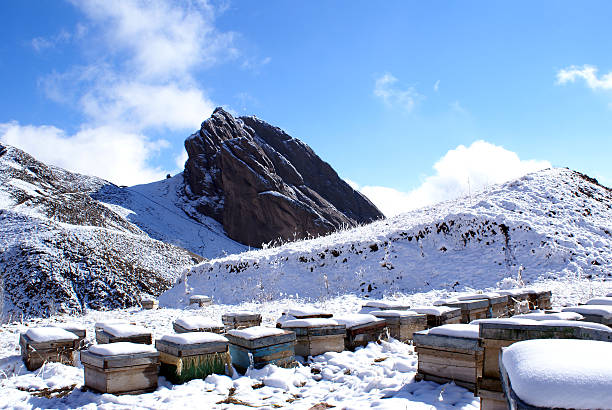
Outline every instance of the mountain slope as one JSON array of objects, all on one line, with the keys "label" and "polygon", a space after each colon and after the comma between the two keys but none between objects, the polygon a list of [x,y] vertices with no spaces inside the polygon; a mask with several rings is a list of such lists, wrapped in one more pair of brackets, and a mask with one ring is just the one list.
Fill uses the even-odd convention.
[{"label": "mountain slope", "polygon": [[241,243],[255,247],[280,239],[287,240],[323,235],[344,227],[372,221],[383,217],[382,213],[365,197],[351,188],[329,165],[323,161],[305,144],[282,131],[254,117],[235,118],[221,108],[217,108],[209,119],[203,122],[200,130],[189,137],[184,143],[188,156],[184,171],[185,193],[195,210],[218,221],[230,237]]},{"label": "mountain slope", "polygon": [[112,308],[130,306],[138,303],[142,294],[157,295],[167,288],[182,271],[202,258],[186,250],[152,239],[142,230],[111,207],[94,199],[96,193],[112,185],[102,179],[72,173],[56,167],[48,166],[16,148],[0,145],[0,310],[0,317],[47,315],[57,312],[79,313],[88,308]]},{"label": "mountain slope", "polygon": [[[211,294],[221,303],[235,303],[245,300],[264,300],[275,299],[291,294],[309,298],[317,298],[338,294],[353,293],[375,297],[396,292],[426,291],[433,288],[460,289],[464,287],[482,288],[494,285],[503,278],[516,276],[520,265],[524,267],[523,279],[533,281],[543,276],[578,275],[605,280],[612,275],[612,191],[580,173],[564,169],[550,169],[501,185],[471,197],[447,202],[313,240],[290,243],[281,247],[245,253],[205,262],[192,269],[187,277],[188,287]],[[183,277],[159,300],[168,305],[180,304],[184,296],[185,285]]]}]

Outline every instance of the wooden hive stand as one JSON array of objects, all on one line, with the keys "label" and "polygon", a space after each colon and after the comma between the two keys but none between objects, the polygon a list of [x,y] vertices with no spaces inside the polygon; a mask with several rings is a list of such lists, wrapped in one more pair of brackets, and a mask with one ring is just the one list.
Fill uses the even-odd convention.
[{"label": "wooden hive stand", "polygon": [[223,324],[211,319],[203,317],[195,316],[185,317],[176,319],[173,323],[173,328],[176,333],[199,332],[208,332],[220,334],[224,332],[225,329]]},{"label": "wooden hive stand", "polygon": [[452,381],[456,384],[474,392],[476,388],[476,384],[482,367],[483,350],[479,343],[477,326],[466,324],[450,324],[427,330],[414,333],[413,341],[418,357],[418,365],[417,380],[426,380],[444,384]]},{"label": "wooden hive stand", "polygon": [[427,324],[428,328],[437,327],[446,324],[456,324],[461,323],[462,317],[462,313],[460,308],[454,308],[446,306],[425,306],[421,307],[413,307],[411,310],[418,313],[427,315]]},{"label": "wooden hive stand", "polygon": [[56,327],[38,327],[29,329],[20,335],[20,339],[21,357],[26,367],[30,372],[43,366],[47,362],[56,362],[68,365],[74,365],[74,351],[78,344],[78,336],[66,330]]},{"label": "wooden hive stand", "polygon": [[232,312],[222,315],[222,322],[225,327],[226,331],[233,329],[241,329],[256,326],[260,326],[262,321],[261,314],[252,312],[244,311],[237,312]]},{"label": "wooden hive stand", "polygon": [[128,342],[146,344],[152,344],[153,342],[152,333],[144,327],[130,324],[110,324],[103,327],[100,332],[96,332],[96,340],[98,344],[102,344],[122,342]]},{"label": "wooden hive stand", "polygon": [[208,296],[204,295],[191,295],[189,299],[189,305],[197,305],[201,307],[212,305],[212,298]]},{"label": "wooden hive stand", "polygon": [[603,324],[607,326],[612,327],[612,305],[594,305],[589,304],[585,305],[571,307],[567,307],[562,309],[563,312],[573,312],[578,313],[584,317],[585,321],[599,323]]},{"label": "wooden hive stand", "polygon": [[403,342],[407,342],[413,340],[413,333],[427,329],[427,315],[417,313],[413,311],[397,310],[382,310],[380,311],[373,311],[369,313],[378,318],[381,318],[385,320],[391,337]]},{"label": "wooden hive stand", "polygon": [[256,369],[260,369],[269,364],[274,364],[280,367],[291,367],[295,366],[295,355],[296,333],[282,329],[259,326],[249,327],[249,328],[229,330],[226,336],[230,344],[229,349],[233,366],[240,372],[244,373],[248,368],[252,367]]},{"label": "wooden hive stand", "polygon": [[231,360],[228,348],[228,339],[219,334],[207,332],[190,332],[177,335],[166,335],[156,341],[155,345],[160,354],[160,373],[173,383],[183,383],[193,379],[203,379],[212,374],[231,375]]},{"label": "wooden hive stand", "polygon": [[353,351],[358,347],[365,347],[369,343],[388,339],[389,333],[385,319],[378,318],[369,314],[352,314],[334,318],[338,323],[346,326],[346,332],[344,341],[345,349]]},{"label": "wooden hive stand", "polygon": [[479,323],[479,331],[480,343],[484,351],[482,374],[478,381],[476,393],[481,399],[481,409],[487,410],[491,409],[506,408],[506,400],[503,393],[500,377],[499,356],[501,349],[519,341],[535,339],[582,339],[606,341],[612,341],[612,332],[601,325],[576,321],[560,321],[556,324],[525,324],[505,322],[501,319],[499,322],[491,321]]},{"label": "wooden hive stand", "polygon": [[81,352],[81,362],[84,368],[84,374],[85,386],[98,392],[116,394],[137,394],[154,391],[158,386],[159,354],[153,346],[142,344],[126,342],[118,342],[110,344],[92,346],[87,350]]},{"label": "wooden hive stand", "polygon": [[296,335],[295,354],[306,358],[309,356],[316,356],[328,352],[342,352],[344,349],[344,339],[346,332],[346,327],[332,319],[322,318],[311,318],[309,319],[295,319],[284,322],[282,326],[284,330],[293,331]]}]

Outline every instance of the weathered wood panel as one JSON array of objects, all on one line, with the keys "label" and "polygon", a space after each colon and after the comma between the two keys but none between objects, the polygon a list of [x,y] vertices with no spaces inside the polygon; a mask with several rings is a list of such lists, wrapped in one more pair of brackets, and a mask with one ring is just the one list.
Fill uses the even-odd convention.
[{"label": "weathered wood panel", "polygon": [[153,342],[152,334],[150,333],[131,336],[125,337],[121,337],[115,336],[109,333],[104,330],[100,331],[96,331],[96,340],[98,344],[104,344],[120,342],[128,342],[144,344],[152,344]]},{"label": "weathered wood panel", "polygon": [[51,362],[56,362],[72,366],[74,365],[74,357],[75,348],[79,345],[79,340],[69,340],[37,343],[32,341],[26,334],[20,334],[20,345],[22,360],[29,371],[33,371],[43,366],[44,363]]},{"label": "weathered wood panel", "polygon": [[237,336],[233,335],[229,333],[225,335],[231,344],[243,347],[248,349],[252,349],[263,348],[268,346],[272,346],[288,342],[295,343],[296,337],[295,332],[283,330],[282,334],[275,335],[262,337],[254,339],[247,339]]},{"label": "weathered wood panel", "polygon": [[389,333],[388,329],[386,325],[386,321],[377,321],[379,322],[369,323],[347,329],[344,340],[346,350],[354,350],[358,347],[367,346],[368,343],[372,342],[376,342],[380,340],[387,340]]},{"label": "weathered wood panel", "polygon": [[188,329],[183,327],[175,322],[173,322],[173,330],[177,333],[201,332],[210,332],[218,334],[222,334],[225,330],[225,326],[219,326],[209,327],[194,329]]},{"label": "weathered wood panel", "polygon": [[280,367],[291,367],[295,366],[295,340],[291,342],[251,349],[230,343],[229,348],[232,364],[239,372],[244,373],[251,365],[256,369],[262,368],[268,364],[274,364]]},{"label": "weathered wood panel", "polygon": [[164,340],[155,340],[155,346],[158,351],[163,352],[178,357],[192,356],[223,352],[227,351],[228,346],[228,342],[211,342],[183,345],[174,343]]},{"label": "weathered wood panel", "polygon": [[84,363],[84,374],[85,386],[91,389],[102,393],[121,394],[137,394],[154,391],[157,387],[158,383],[158,377],[159,363],[153,363],[120,368],[103,369]]}]

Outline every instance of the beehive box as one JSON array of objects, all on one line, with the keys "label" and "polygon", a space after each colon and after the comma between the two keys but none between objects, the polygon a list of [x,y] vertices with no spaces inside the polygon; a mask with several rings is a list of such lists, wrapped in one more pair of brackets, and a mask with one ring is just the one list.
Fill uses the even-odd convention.
[{"label": "beehive box", "polygon": [[612,344],[600,341],[584,340],[534,340],[522,341],[502,349],[499,362],[503,390],[512,409],[595,409],[610,408],[612,401],[612,389],[609,384],[612,379]]},{"label": "beehive box", "polygon": [[584,317],[586,321],[604,324],[604,325],[612,327],[612,305],[592,305],[584,305],[572,307],[567,307],[562,309],[563,312],[573,312],[578,313]]},{"label": "beehive box", "polygon": [[105,320],[97,322],[96,322],[94,326],[95,332],[96,340],[98,340],[99,336],[102,332],[104,327],[108,325],[125,324],[130,324],[127,320],[119,319],[107,319],[109,320]]},{"label": "beehive box", "polygon": [[156,309],[159,307],[159,303],[158,300],[150,299],[146,299],[141,301],[141,305],[143,309],[151,310]]},{"label": "beehive box", "polygon": [[486,299],[479,299],[475,300],[453,301],[443,303],[444,306],[461,309],[461,323],[467,324],[474,320],[486,318],[489,316],[489,301]]},{"label": "beehive box", "polygon": [[189,299],[189,305],[196,305],[200,307],[208,306],[212,304],[212,300],[211,297],[203,295],[191,295]]},{"label": "beehive box", "polygon": [[362,347],[371,342],[376,342],[380,340],[387,340],[389,331],[385,320],[369,314],[353,314],[334,318],[338,323],[346,326],[346,330],[344,342],[346,350],[354,350],[358,347]]},{"label": "beehive box", "polygon": [[344,349],[344,339],[346,331],[345,325],[338,324],[336,320],[325,318],[312,318],[308,319],[295,319],[284,322],[282,328],[295,333],[296,337],[295,354],[303,357],[316,356],[328,352],[342,352]]},{"label": "beehive box", "polygon": [[507,308],[509,317],[517,314],[526,313],[530,310],[530,289],[511,289],[509,290],[501,290],[497,291],[500,295],[504,295],[508,296],[508,304]]},{"label": "beehive box", "polygon": [[538,291],[536,297],[537,309],[544,310],[552,309],[552,291]]},{"label": "beehive box", "polygon": [[362,306],[360,313],[367,314],[373,311],[392,310],[399,310],[404,311],[409,309],[411,307],[408,305],[403,303],[391,301],[369,301]]},{"label": "beehive box", "polygon": [[[479,334],[481,345],[484,350],[482,376],[478,382],[477,395],[485,400],[485,407],[480,408],[488,408],[486,398],[497,395],[499,399],[499,394],[502,390],[499,367],[499,356],[501,348],[509,346],[518,341],[536,339],[584,339],[606,341],[612,341],[612,331],[601,324],[574,321],[560,320],[534,322],[530,324],[508,322],[503,320],[498,322],[492,321],[479,323]],[[489,405],[500,404],[492,399],[488,399]]]},{"label": "beehive box", "polygon": [[77,336],[78,339],[76,340],[74,345],[76,350],[80,350],[85,347],[86,343],[86,338],[87,334],[86,329],[84,326],[73,323],[58,323],[53,325],[53,326],[61,328]]},{"label": "beehive box", "polygon": [[281,316],[276,323],[276,327],[282,328],[283,323],[290,320],[300,319],[329,318],[333,317],[333,313],[319,309],[308,307],[303,307],[301,308],[293,308],[287,309],[282,312]]},{"label": "beehive box", "polygon": [[389,335],[394,338],[403,342],[406,342],[412,340],[414,332],[421,331],[427,329],[427,315],[417,313],[412,311],[392,310],[386,310],[382,311],[372,311],[371,314],[376,317],[384,319],[389,330]]},{"label": "beehive box", "polygon": [[261,314],[245,311],[240,311],[238,312],[232,312],[222,315],[222,322],[225,327],[226,331],[233,329],[240,329],[257,326],[260,326],[262,321]]},{"label": "beehive box", "polygon": [[195,316],[185,317],[177,319],[173,322],[173,328],[176,333],[199,332],[208,332],[220,334],[224,332],[224,328],[223,324],[208,318]]},{"label": "beehive box", "polygon": [[69,365],[74,365],[74,354],[75,348],[78,343],[78,337],[74,334],[63,329],[55,327],[40,327],[29,329],[20,335],[20,339],[21,357],[27,369],[31,371],[38,369],[46,362],[57,362]]},{"label": "beehive box", "polygon": [[152,344],[153,342],[152,333],[144,327],[130,324],[107,324],[101,328],[101,330],[96,332],[96,340],[98,344],[103,344],[121,342],[127,342],[147,344]]},{"label": "beehive box", "polygon": [[262,368],[268,364],[274,364],[280,367],[293,367],[295,364],[295,355],[296,333],[282,329],[259,326],[249,327],[249,328],[229,330],[226,336],[229,342],[229,349],[233,366],[240,372],[244,373],[251,366],[256,369]]},{"label": "beehive box", "polygon": [[427,323],[428,329],[446,324],[456,324],[461,323],[462,317],[461,308],[454,308],[446,306],[425,306],[423,307],[413,307],[411,310],[421,314],[425,314],[427,317]]},{"label": "beehive box", "polygon": [[160,354],[160,373],[173,383],[182,383],[194,379],[202,379],[212,374],[223,374],[231,376],[231,360],[228,348],[228,340],[223,335],[207,332],[191,332],[182,334],[163,336],[154,343]]},{"label": "beehive box", "polygon": [[476,388],[476,384],[482,367],[483,350],[479,343],[478,334],[478,326],[467,324],[450,324],[414,333],[413,341],[418,357],[418,365],[417,380],[427,380],[442,384],[452,382],[473,392]]},{"label": "beehive box", "polygon": [[461,295],[456,298],[459,300],[473,300],[484,299],[488,300],[489,304],[487,315],[487,318],[494,318],[507,317],[509,316],[508,307],[508,303],[509,297],[506,295],[500,295],[499,293],[491,292],[479,294],[475,293],[476,294]]},{"label": "beehive box", "polygon": [[84,368],[84,383],[86,387],[102,393],[121,394],[137,394],[154,391],[158,386],[159,354],[153,346],[142,344],[126,342],[118,342],[109,344],[91,346],[88,350],[81,352],[81,362]]}]

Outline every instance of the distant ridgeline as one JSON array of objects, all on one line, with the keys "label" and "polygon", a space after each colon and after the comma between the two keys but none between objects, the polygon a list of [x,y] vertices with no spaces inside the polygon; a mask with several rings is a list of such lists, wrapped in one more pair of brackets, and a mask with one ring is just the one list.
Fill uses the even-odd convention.
[{"label": "distant ridgeline", "polygon": [[241,243],[254,247],[279,239],[291,240],[318,236],[332,232],[342,227],[351,227],[383,218],[382,213],[364,196],[352,188],[340,178],[330,165],[319,158],[308,145],[288,135],[282,130],[254,117],[235,118],[221,108],[217,108],[209,119],[203,122],[201,129],[185,141],[185,147],[189,156],[185,166],[184,178],[187,196],[195,209],[221,223],[229,237]]}]

